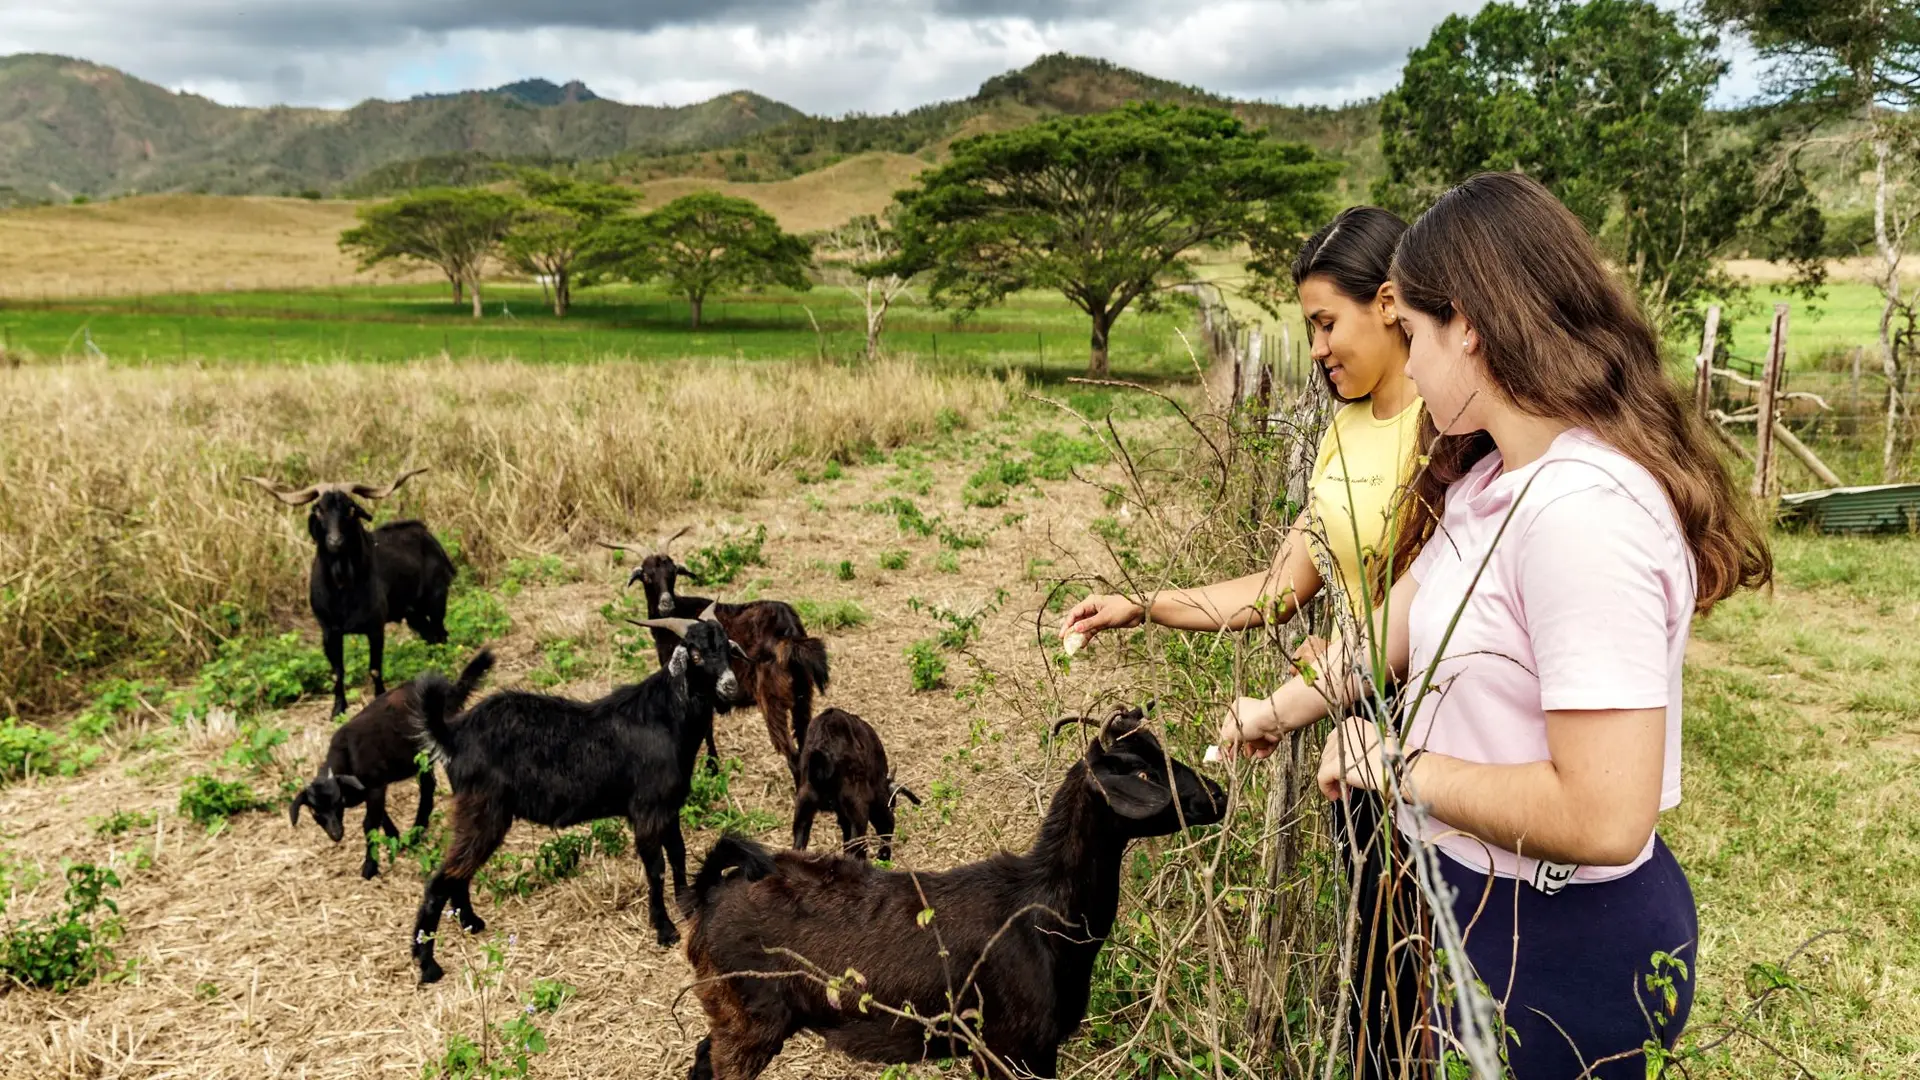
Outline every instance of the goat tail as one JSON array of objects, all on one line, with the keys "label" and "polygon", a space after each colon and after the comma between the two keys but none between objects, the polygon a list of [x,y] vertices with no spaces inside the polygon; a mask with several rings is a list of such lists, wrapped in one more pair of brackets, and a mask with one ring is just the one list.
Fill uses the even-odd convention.
[{"label": "goat tail", "polygon": [[445,714],[456,714],[464,710],[468,698],[494,666],[495,659],[491,651],[483,649],[468,663],[452,686],[445,705]]},{"label": "goat tail", "polygon": [[827,689],[829,682],[828,657],[824,640],[810,636],[794,640],[781,642],[787,649],[786,663],[795,668],[796,682],[803,675],[812,686],[821,690]]},{"label": "goat tail", "polygon": [[437,672],[421,675],[414,683],[421,721],[420,742],[436,759],[448,760],[454,755],[456,732],[447,722],[450,702],[458,689]]},{"label": "goat tail", "polygon": [[704,911],[711,892],[736,876],[751,883],[769,876],[775,871],[774,857],[769,849],[748,838],[730,832],[725,834],[714,844],[697,874],[688,893],[679,898],[684,915],[695,915]]}]

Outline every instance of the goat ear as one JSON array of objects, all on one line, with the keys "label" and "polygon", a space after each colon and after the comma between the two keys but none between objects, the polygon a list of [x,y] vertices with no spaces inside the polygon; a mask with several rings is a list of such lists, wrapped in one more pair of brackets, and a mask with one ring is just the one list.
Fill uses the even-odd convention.
[{"label": "goat ear", "polygon": [[729,640],[729,647],[732,654],[737,657],[743,660],[749,660],[748,655],[740,643]]},{"label": "goat ear", "polygon": [[349,775],[339,775],[337,778],[339,783],[344,787],[349,787],[357,791],[364,792],[366,787],[356,777]]},{"label": "goat ear", "polygon": [[916,806],[922,805],[921,800],[913,791],[904,785],[896,782],[890,781],[892,788],[888,800],[889,807],[894,806],[899,798],[904,797]]},{"label": "goat ear", "polygon": [[676,646],[669,659],[668,670],[670,675],[677,678],[685,675],[690,659],[688,647],[683,644]]},{"label": "goat ear", "polygon": [[1138,820],[1149,818],[1166,809],[1172,803],[1172,793],[1167,786],[1114,767],[1107,759],[1089,764],[1089,781],[1102,795],[1109,806],[1122,817]]},{"label": "goat ear", "polygon": [[304,805],[311,806],[308,790],[303,788],[292,801],[289,809],[290,825],[297,826],[300,808]]}]

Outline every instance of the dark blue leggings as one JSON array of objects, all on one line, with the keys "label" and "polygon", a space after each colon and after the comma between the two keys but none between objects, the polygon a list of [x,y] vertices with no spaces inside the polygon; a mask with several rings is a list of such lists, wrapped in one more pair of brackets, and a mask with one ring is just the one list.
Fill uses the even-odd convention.
[{"label": "dark blue leggings", "polygon": [[[1475,971],[1496,1000],[1506,999],[1505,1022],[1515,1036],[1507,1044],[1510,1073],[1514,1080],[1569,1080],[1582,1074],[1602,1080],[1644,1080],[1645,1058],[1637,1052],[1648,1039],[1670,1048],[1685,1026],[1693,998],[1698,946],[1696,907],[1686,876],[1663,841],[1657,838],[1651,860],[1624,878],[1596,884],[1569,884],[1552,896],[1509,878],[1490,878],[1442,854],[1439,859],[1445,880],[1458,892],[1453,906]],[[1685,963],[1685,975],[1673,963],[1654,963],[1659,952]],[[1648,988],[1648,977],[1671,981],[1671,1009],[1666,986]],[[1633,1055],[1598,1066],[1594,1063],[1628,1050]]]}]

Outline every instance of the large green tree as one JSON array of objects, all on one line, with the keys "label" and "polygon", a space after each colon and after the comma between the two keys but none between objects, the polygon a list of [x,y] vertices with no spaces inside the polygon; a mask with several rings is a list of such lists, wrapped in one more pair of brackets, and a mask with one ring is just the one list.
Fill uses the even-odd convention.
[{"label": "large green tree", "polygon": [[1719,264],[1736,242],[1766,257],[1795,261],[1805,284],[1817,282],[1823,221],[1796,168],[1778,165],[1772,136],[1737,133],[1706,106],[1726,69],[1713,33],[1643,0],[1533,0],[1523,4],[1491,3],[1472,16],[1449,16],[1408,59],[1401,84],[1382,99],[1381,120],[1386,173],[1376,184],[1375,199],[1410,214],[1424,209],[1444,189],[1484,170],[1518,170],[1540,180],[1597,234],[1663,326],[1697,317],[1706,300],[1732,295],[1738,289]]},{"label": "large green tree", "polygon": [[774,218],[749,200],[705,191],[680,197],[643,216],[612,218],[597,228],[584,249],[583,266],[592,271],[635,281],[661,280],[689,300],[692,328],[700,327],[704,300],[716,289],[753,285],[777,285],[802,290],[810,289],[811,247],[805,240],[782,230]]},{"label": "large green tree", "polygon": [[426,263],[438,267],[451,282],[456,304],[462,299],[463,289],[470,294],[474,318],[482,315],[481,279],[487,260],[494,256],[524,209],[520,200],[512,195],[480,189],[426,188],[380,204],[362,207],[357,213],[361,224],[342,233],[339,247],[358,256],[362,269],[390,261]]},{"label": "large green tree", "polygon": [[632,189],[606,184],[585,182],[530,168],[519,173],[515,181],[526,198],[526,208],[505,239],[503,250],[507,262],[516,269],[539,278],[548,292],[555,316],[564,317],[570,307],[581,252],[597,228],[628,209],[638,197]]},{"label": "large green tree", "polygon": [[1305,232],[1330,212],[1329,192],[1338,168],[1301,144],[1273,141],[1224,111],[1137,103],[1105,114],[1054,118],[1012,131],[956,141],[950,162],[921,174],[916,187],[898,194],[902,253],[894,268],[927,271],[929,300],[968,313],[1028,288],[1058,290],[1091,320],[1089,372],[1097,378],[1109,371],[1109,336],[1116,319],[1131,307],[1153,307],[1169,289],[1194,279],[1187,256],[1199,249],[1250,248],[1255,271],[1277,266]]},{"label": "large green tree", "polygon": [[1840,137],[1852,136],[1870,161],[1874,174],[1874,246],[1879,262],[1877,281],[1884,297],[1877,337],[1883,370],[1888,382],[1882,471],[1885,481],[1896,479],[1911,451],[1915,417],[1902,416],[1903,391],[1915,364],[1916,337],[1920,337],[1920,299],[1903,286],[1901,270],[1905,234],[1920,210],[1911,192],[1920,181],[1920,5],[1911,0],[1703,0],[1704,14],[1741,29],[1770,66],[1766,89],[1770,101],[1783,116],[1813,120],[1841,117],[1855,122]]}]

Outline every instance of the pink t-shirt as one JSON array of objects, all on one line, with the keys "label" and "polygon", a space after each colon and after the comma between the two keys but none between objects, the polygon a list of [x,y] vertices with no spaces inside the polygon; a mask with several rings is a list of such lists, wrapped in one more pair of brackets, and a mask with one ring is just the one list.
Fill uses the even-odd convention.
[{"label": "pink t-shirt", "polygon": [[[1648,471],[1581,428],[1562,433],[1539,460],[1505,474],[1496,450],[1447,491],[1441,526],[1409,570],[1420,586],[1408,613],[1410,641],[1409,693],[1415,692],[1444,640],[1445,649],[1424,700],[1406,728],[1405,746],[1488,764],[1519,764],[1549,759],[1546,711],[1665,708],[1667,717],[1661,810],[1676,806],[1680,797],[1682,667],[1696,595],[1692,558],[1665,492]],[[1453,858],[1479,870],[1527,880],[1551,892],[1567,882],[1598,882],[1624,876],[1651,857],[1652,840],[1630,864],[1612,867],[1540,863],[1459,833],[1430,820],[1428,836]],[[1410,836],[1417,832],[1413,814],[1403,806],[1398,824]]]}]

